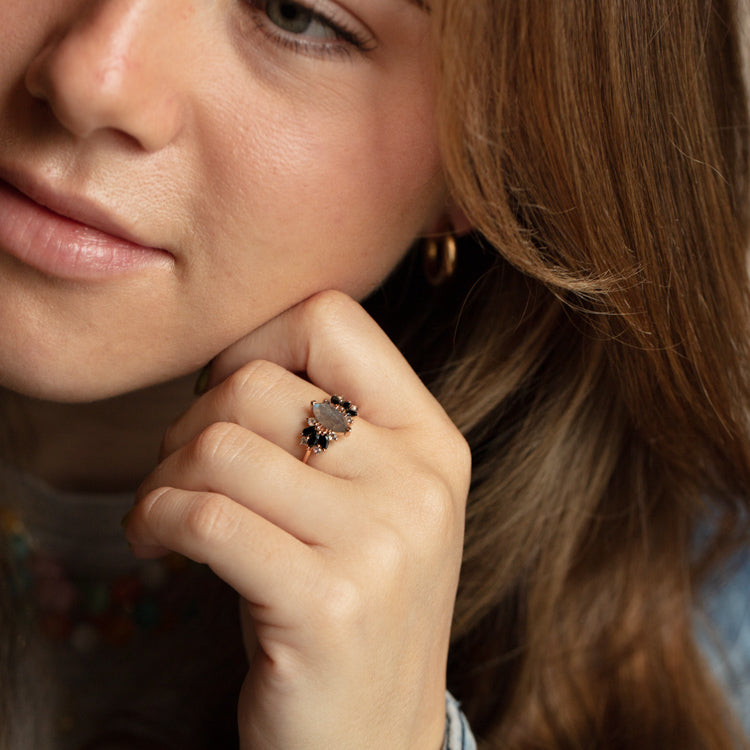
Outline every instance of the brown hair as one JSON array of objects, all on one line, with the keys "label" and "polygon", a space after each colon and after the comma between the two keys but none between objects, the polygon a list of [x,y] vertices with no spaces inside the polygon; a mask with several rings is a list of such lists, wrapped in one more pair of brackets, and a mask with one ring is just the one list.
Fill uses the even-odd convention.
[{"label": "brown hair", "polygon": [[[458,694],[485,748],[726,748],[741,742],[719,691],[709,677],[693,637],[701,576],[744,535],[750,468],[746,254],[747,116],[738,39],[738,10],[731,0],[599,0],[590,3],[537,0],[445,0],[432,6],[438,39],[445,166],[457,199],[478,231],[462,247],[463,276],[434,300],[443,317],[425,316],[413,328],[414,360],[472,444],[476,464],[468,511],[464,570],[457,604],[449,686]],[[713,537],[698,555],[700,534]]]},{"label": "brown hair", "polygon": [[[465,561],[456,610],[449,685],[461,701],[484,748],[724,749],[740,742],[717,688],[710,681],[693,637],[698,588],[705,572],[744,538],[750,475],[746,252],[747,114],[738,48],[737,10],[731,0],[436,0],[432,5],[439,54],[443,140],[447,173],[455,195],[478,231],[462,241],[457,277],[437,291],[428,290],[406,264],[372,305],[394,316],[412,359],[472,444],[475,467],[467,521]],[[16,631],[7,628],[17,616],[0,595],[0,673],[7,675],[25,655]],[[6,738],[16,685],[6,679],[0,689],[0,746]],[[698,534],[712,530],[713,543],[697,548]]]}]

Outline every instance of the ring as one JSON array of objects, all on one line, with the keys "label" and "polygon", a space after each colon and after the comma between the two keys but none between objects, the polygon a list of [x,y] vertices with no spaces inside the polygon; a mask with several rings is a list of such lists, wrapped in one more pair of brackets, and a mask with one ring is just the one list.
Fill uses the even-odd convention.
[{"label": "ring", "polygon": [[346,436],[351,430],[351,425],[354,419],[358,414],[358,408],[353,404],[342,397],[335,395],[321,402],[311,401],[312,417],[307,418],[307,425],[300,434],[300,444],[306,446],[306,450],[302,459],[303,463],[307,463],[311,454],[318,454],[326,450],[332,440],[338,440],[341,435]]}]

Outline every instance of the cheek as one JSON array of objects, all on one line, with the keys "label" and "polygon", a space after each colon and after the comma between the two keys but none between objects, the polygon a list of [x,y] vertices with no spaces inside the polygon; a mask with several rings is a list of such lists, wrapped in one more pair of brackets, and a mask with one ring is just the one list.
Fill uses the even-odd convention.
[{"label": "cheek", "polygon": [[[207,231],[207,245],[222,249],[222,257],[213,251],[212,268],[229,267],[233,275],[243,264],[251,270],[254,282],[284,279],[287,285],[308,293],[333,286],[360,297],[387,274],[413,240],[433,220],[445,202],[435,130],[427,97],[410,89],[397,95],[337,100],[334,107],[267,107],[256,97],[246,119],[226,119],[213,139],[215,145],[206,143],[207,162],[212,188],[194,211]],[[227,161],[224,143],[237,158]]]},{"label": "cheek", "polygon": [[23,110],[29,109],[29,101],[23,94],[21,85],[27,66],[38,52],[49,31],[49,21],[44,21],[45,17],[51,18],[57,12],[54,8],[56,3],[45,0],[30,5],[23,0],[0,0],[0,124],[4,125],[8,123],[18,126],[22,121]]}]

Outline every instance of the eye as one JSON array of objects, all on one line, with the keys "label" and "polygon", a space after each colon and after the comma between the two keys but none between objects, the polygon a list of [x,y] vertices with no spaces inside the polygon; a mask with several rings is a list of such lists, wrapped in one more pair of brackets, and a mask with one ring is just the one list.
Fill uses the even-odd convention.
[{"label": "eye", "polygon": [[282,48],[310,56],[325,57],[346,57],[353,51],[364,53],[371,51],[376,46],[374,37],[338,5],[327,0],[307,0],[303,3],[292,0],[246,0],[246,6],[255,17],[256,27]]},{"label": "eye", "polygon": [[265,11],[270,21],[286,33],[322,39],[337,39],[337,32],[332,26],[319,16],[310,8],[289,0],[268,0],[265,4]]}]

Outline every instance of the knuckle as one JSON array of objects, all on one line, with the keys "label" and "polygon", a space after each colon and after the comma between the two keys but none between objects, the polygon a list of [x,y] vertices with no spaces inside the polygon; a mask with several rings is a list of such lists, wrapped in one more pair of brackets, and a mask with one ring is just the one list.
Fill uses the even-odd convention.
[{"label": "knuckle", "polygon": [[220,386],[220,397],[225,403],[227,412],[233,415],[233,421],[241,422],[241,416],[238,410],[249,401],[263,398],[276,386],[282,373],[282,368],[274,363],[266,360],[258,359],[246,363],[226,379]]},{"label": "knuckle", "polygon": [[449,428],[440,432],[440,438],[438,443],[431,443],[434,447],[435,455],[439,460],[440,472],[444,479],[444,487],[450,495],[464,502],[468,492],[472,470],[472,452],[469,443],[460,431],[451,422]]},{"label": "knuckle", "polygon": [[317,607],[320,616],[327,626],[339,630],[347,630],[357,626],[364,618],[366,606],[364,597],[359,587],[350,578],[339,576],[328,582],[324,597],[318,602]]},{"label": "knuckle", "polygon": [[307,301],[305,313],[313,325],[330,325],[334,321],[350,317],[354,308],[358,307],[357,303],[350,297],[344,293],[336,290],[326,290],[316,294]]},{"label": "knuckle", "polygon": [[[281,641],[272,641],[264,646],[264,652],[273,665],[273,669],[267,678],[269,686],[279,691],[287,691],[289,685],[293,685],[299,678],[300,673],[304,666],[304,662],[298,650]],[[254,704],[240,700],[239,711],[246,710],[249,721],[255,720],[252,709],[248,710],[247,705],[253,708]],[[241,719],[240,726],[244,725]]]},{"label": "knuckle", "polygon": [[375,579],[383,582],[401,578],[405,574],[408,567],[410,557],[409,548],[406,539],[394,529],[384,525],[377,530],[371,533],[369,537],[363,544],[363,553],[366,557],[366,562],[369,570],[373,572]]},{"label": "knuckle", "polygon": [[175,490],[168,486],[161,486],[159,487],[150,489],[147,493],[136,505],[134,511],[134,515],[140,518],[145,525],[150,528],[155,528],[159,526],[161,518],[166,514],[165,510],[172,502]]},{"label": "knuckle", "polygon": [[470,445],[464,436],[456,429],[454,433],[454,438],[451,446],[456,466],[455,473],[456,481],[460,481],[460,492],[463,497],[468,491],[472,470],[472,453]]},{"label": "knuckle", "polygon": [[441,423],[433,425],[434,433],[439,438],[439,444],[443,449],[440,455],[444,454],[452,472],[459,468],[470,468],[472,458],[470,444],[448,414],[442,412],[439,418]]},{"label": "knuckle", "polygon": [[412,502],[417,520],[413,527],[419,530],[422,536],[429,535],[438,539],[445,539],[457,525],[457,516],[452,499],[454,495],[450,486],[440,475],[430,472],[415,473],[411,480],[412,496]]},{"label": "knuckle", "polygon": [[203,429],[194,439],[190,445],[188,455],[188,460],[199,465],[212,465],[225,462],[236,454],[238,448],[240,427],[234,423],[226,422],[215,422]]},{"label": "knuckle", "polygon": [[334,290],[326,290],[315,295],[308,300],[303,311],[304,328],[307,332],[309,341],[315,340],[317,344],[313,347],[308,342],[308,352],[312,347],[313,357],[325,357],[325,366],[332,383],[344,379],[346,372],[350,366],[350,359],[356,349],[363,342],[352,338],[353,324],[363,312],[360,305],[347,295],[342,292]]},{"label": "knuckle", "polygon": [[201,493],[196,496],[191,503],[184,520],[186,532],[198,545],[208,543],[214,544],[225,542],[233,533],[235,526],[234,520],[230,511],[230,501],[220,495],[213,493]]},{"label": "knuckle", "polygon": [[411,533],[403,530],[399,522],[381,520],[373,523],[358,542],[358,555],[369,582],[368,587],[371,596],[381,587],[388,588],[394,581],[403,580],[413,559],[415,548]]}]

